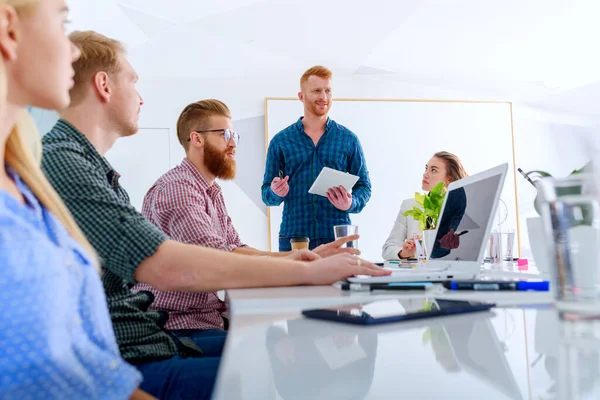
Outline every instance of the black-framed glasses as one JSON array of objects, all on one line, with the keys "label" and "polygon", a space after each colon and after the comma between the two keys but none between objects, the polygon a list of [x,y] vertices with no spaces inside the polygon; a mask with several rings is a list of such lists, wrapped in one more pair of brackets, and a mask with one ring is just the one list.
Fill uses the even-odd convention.
[{"label": "black-framed glasses", "polygon": [[[222,132],[222,135],[226,143],[230,143],[229,142],[232,138],[236,146],[239,144],[240,136],[238,133],[229,129],[214,129],[212,130],[196,130],[193,132],[201,133],[205,133]],[[192,140],[190,136],[187,140],[188,142]]]}]

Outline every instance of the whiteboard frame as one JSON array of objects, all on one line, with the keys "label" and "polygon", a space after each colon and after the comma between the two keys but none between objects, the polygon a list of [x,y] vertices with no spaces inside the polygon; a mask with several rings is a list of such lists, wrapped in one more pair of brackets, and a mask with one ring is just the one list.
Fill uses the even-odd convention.
[{"label": "whiteboard frame", "polygon": [[[513,103],[508,101],[464,100],[450,100],[428,99],[405,99],[383,98],[333,98],[332,101],[339,102],[392,102],[415,103],[460,103],[483,104],[503,104],[509,106],[510,118],[511,142],[513,176],[515,199],[514,198],[515,206],[518,256],[521,257],[521,241],[518,197],[517,172],[515,149]],[[268,152],[269,143],[268,122],[269,115],[268,110],[268,101],[301,101],[296,97],[265,97],[264,101],[265,117],[265,156]],[[271,237],[272,233],[271,226],[271,207],[267,207],[267,226],[269,251],[273,251],[271,243]]]}]

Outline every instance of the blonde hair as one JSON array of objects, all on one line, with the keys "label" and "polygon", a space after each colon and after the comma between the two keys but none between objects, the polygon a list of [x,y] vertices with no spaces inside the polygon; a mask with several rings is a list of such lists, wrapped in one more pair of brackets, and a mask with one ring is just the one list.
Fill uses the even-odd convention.
[{"label": "blonde hair", "polygon": [[118,72],[119,68],[119,56],[125,54],[125,48],[123,44],[117,40],[112,39],[93,31],[74,31],[69,36],[70,40],[79,48],[81,55],[77,61],[73,63],[73,68],[75,72],[74,81],[74,85],[70,92],[71,100],[71,106],[77,106],[85,97],[87,88],[95,74],[101,71],[105,72],[109,74]]},{"label": "blonde hair", "polygon": [[300,85],[302,89],[304,85],[308,80],[312,76],[316,76],[323,79],[332,79],[332,71],[326,67],[318,65],[310,68],[306,70],[300,79]]},{"label": "blonde hair", "polygon": [[206,129],[210,117],[214,115],[231,118],[231,113],[228,107],[221,101],[213,99],[208,99],[192,103],[186,106],[179,116],[177,123],[177,134],[179,142],[187,152],[189,145],[188,141],[191,132]]},{"label": "blonde hair", "polygon": [[446,167],[446,174],[449,178],[450,182],[453,182],[459,180],[468,176],[468,175],[461,161],[455,154],[445,151],[441,151],[434,154],[433,157],[439,158],[445,163]]},{"label": "blonde hair", "polygon": [[[89,253],[97,267],[95,252],[80,229],[61,199],[45,177],[40,167],[41,143],[40,136],[28,112],[24,108],[19,115],[17,121],[10,131],[5,148],[5,163],[15,170],[33,193],[41,204],[59,220],[72,238],[83,246]],[[7,89],[8,85],[4,59],[0,56],[0,108],[7,103]],[[40,0],[0,0],[0,2],[14,7],[18,13],[22,13],[30,6],[34,5]]]}]

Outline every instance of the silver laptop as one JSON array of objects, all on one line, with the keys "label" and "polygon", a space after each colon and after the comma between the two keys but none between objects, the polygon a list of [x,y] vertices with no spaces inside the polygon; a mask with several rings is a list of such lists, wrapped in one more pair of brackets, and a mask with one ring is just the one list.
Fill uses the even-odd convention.
[{"label": "silver laptop", "polygon": [[448,188],[442,207],[435,235],[435,240],[425,267],[412,269],[394,269],[390,276],[377,277],[359,276],[346,279],[354,283],[377,283],[427,281],[442,281],[456,279],[472,279],[479,273],[483,260],[485,249],[493,223],[509,164],[505,163],[496,167],[451,183]]}]

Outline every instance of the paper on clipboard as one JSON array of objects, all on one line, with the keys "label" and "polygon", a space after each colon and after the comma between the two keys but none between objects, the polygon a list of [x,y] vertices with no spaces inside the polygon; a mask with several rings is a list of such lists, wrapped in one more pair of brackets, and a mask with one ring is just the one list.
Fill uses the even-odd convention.
[{"label": "paper on clipboard", "polygon": [[319,195],[325,197],[328,190],[333,187],[338,186],[343,186],[350,194],[353,187],[359,179],[358,176],[326,167],[324,167],[308,191],[311,194]]}]

